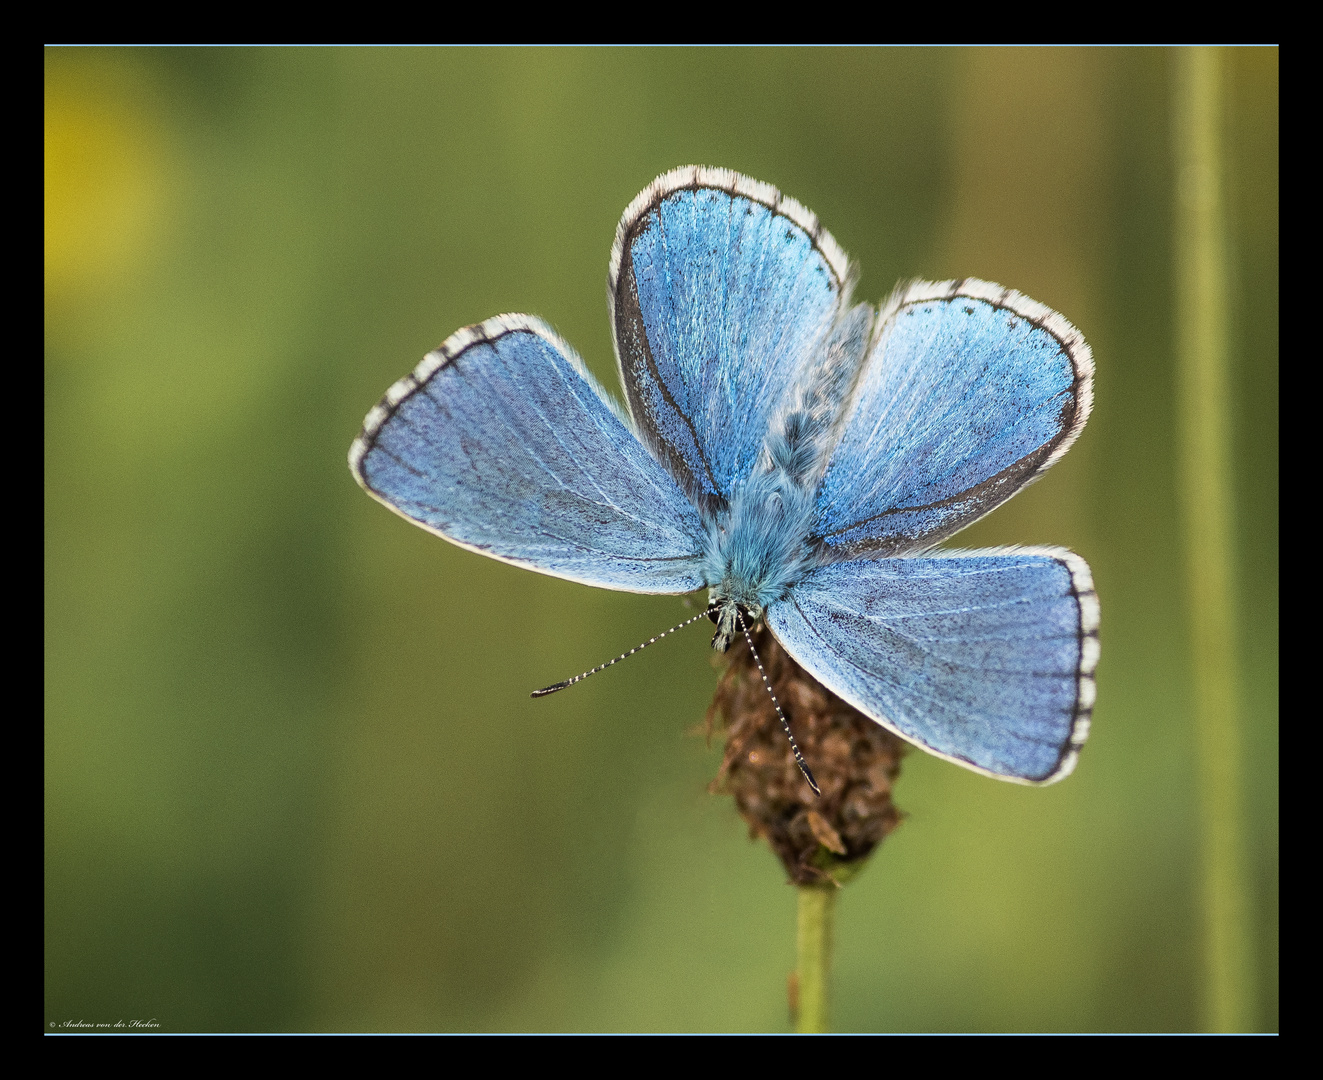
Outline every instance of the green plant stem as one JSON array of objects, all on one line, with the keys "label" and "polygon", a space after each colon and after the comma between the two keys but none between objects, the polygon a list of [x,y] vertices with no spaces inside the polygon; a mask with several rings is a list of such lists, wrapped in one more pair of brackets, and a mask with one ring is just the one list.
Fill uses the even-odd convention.
[{"label": "green plant stem", "polygon": [[1232,473],[1228,347],[1229,288],[1222,180],[1222,54],[1215,47],[1177,50],[1173,125],[1177,171],[1177,290],[1179,330],[1182,492],[1186,531],[1188,587],[1192,625],[1193,701],[1196,724],[1202,831],[1201,891],[1205,974],[1204,1020],[1209,1031],[1248,1031],[1253,1017],[1253,977],[1244,846],[1241,751],[1237,709],[1238,688],[1233,593]]},{"label": "green plant stem", "polygon": [[798,1009],[795,1023],[796,1031],[802,1033],[822,1033],[829,1031],[827,997],[833,936],[835,903],[839,888],[835,886],[802,885],[798,888],[797,952]]}]

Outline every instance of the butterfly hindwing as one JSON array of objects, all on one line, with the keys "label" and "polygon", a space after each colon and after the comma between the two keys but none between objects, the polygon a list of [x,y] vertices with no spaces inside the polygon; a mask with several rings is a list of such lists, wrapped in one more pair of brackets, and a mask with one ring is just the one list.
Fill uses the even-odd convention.
[{"label": "butterfly hindwing", "polygon": [[810,572],[766,612],[767,624],[787,651],[819,681],[884,726],[938,755],[993,776],[1028,783],[1047,783],[1067,775],[1087,734],[1097,658],[1098,603],[1086,563],[1063,549],[1018,549],[833,563]]},{"label": "butterfly hindwing", "polygon": [[918,283],[894,297],[879,318],[879,333],[863,368],[818,492],[816,538],[842,556],[904,554],[936,543],[981,517],[1038,476],[1068,449],[1083,427],[1092,403],[1092,356],[1080,333],[1058,314],[1018,293],[982,281]]},{"label": "butterfly hindwing", "polygon": [[542,322],[529,316],[505,315],[458,332],[392,388],[369,416],[350,452],[350,467],[366,491],[410,520],[459,545],[526,568],[592,585],[646,593],[682,593],[702,586],[699,554],[703,529],[692,503],[620,419],[573,351]]},{"label": "butterfly hindwing", "polygon": [[662,175],[629,206],[618,229],[608,281],[616,348],[628,404],[641,436],[696,500],[722,505],[738,482],[753,472],[772,418],[833,325],[846,289],[847,258],[810,212],[770,186],[725,170],[690,167]]}]

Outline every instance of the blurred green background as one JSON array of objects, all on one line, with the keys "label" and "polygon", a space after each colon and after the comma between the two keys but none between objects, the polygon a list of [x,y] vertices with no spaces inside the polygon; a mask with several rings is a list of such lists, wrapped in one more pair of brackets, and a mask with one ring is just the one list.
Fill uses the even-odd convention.
[{"label": "blurred green background", "polygon": [[[1097,408],[1078,445],[1044,480],[960,537],[960,544],[1064,543],[1089,559],[1101,598],[1103,647],[1093,735],[1072,778],[1044,790],[998,783],[916,752],[906,758],[896,798],[909,817],[840,900],[833,1021],[840,1030],[1173,1030],[1200,1026],[1197,796],[1176,467],[1171,54],[1158,50],[49,50],[45,54],[45,1021],[157,1018],[164,1030],[786,1030],[786,977],[794,963],[795,894],[767,846],[750,842],[728,799],[706,794],[720,751],[695,734],[716,682],[705,633],[697,629],[565,694],[534,703],[527,691],[594,665],[685,616],[681,600],[598,591],[518,570],[451,547],[389,513],[355,487],[344,458],[364,415],[388,385],[454,330],[505,310],[535,312],[553,323],[609,386],[616,386],[603,286],[618,215],[653,176],[682,163],[725,165],[775,184],[813,209],[862,268],[859,297],[880,300],[900,278],[977,275],[1013,286],[1061,311],[1084,331],[1097,357]],[[1238,598],[1258,1027],[1277,1027],[1277,613],[1278,68],[1273,49],[1227,55],[1227,178],[1231,235]]]}]

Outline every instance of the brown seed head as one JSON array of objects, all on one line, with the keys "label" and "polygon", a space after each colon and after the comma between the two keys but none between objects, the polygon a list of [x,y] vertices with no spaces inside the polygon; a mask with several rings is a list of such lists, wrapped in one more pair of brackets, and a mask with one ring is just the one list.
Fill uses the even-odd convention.
[{"label": "brown seed head", "polygon": [[726,746],[722,764],[709,790],[731,794],[753,837],[766,837],[795,884],[843,883],[853,876],[884,837],[898,825],[902,816],[890,799],[905,743],[817,682],[785,652],[763,625],[753,631],[754,642],[771,684],[823,794],[816,798],[797,766],[789,744],[747,644],[739,637],[725,655],[728,662],[707,715],[707,730],[725,729]]}]

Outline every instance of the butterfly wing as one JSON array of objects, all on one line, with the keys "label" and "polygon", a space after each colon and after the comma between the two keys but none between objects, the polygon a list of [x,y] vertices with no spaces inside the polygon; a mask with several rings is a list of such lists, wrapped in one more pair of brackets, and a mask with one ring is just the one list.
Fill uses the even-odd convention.
[{"label": "butterfly wing", "polygon": [[811,572],[766,611],[767,624],[788,652],[819,681],[890,730],[942,757],[988,775],[1024,783],[1048,783],[1067,776],[1086,737],[1095,694],[1094,673],[1098,656],[1098,605],[1087,563],[1063,549],[1018,549],[832,563]]},{"label": "butterfly wing", "polygon": [[846,293],[847,258],[811,212],[767,185],[726,170],[686,167],[661,176],[634,200],[620,222],[611,258],[608,289],[617,354],[629,409],[641,436],[697,502],[721,505],[738,482],[752,473],[773,416],[831,330]]},{"label": "butterfly wing", "polygon": [[695,507],[622,421],[572,349],[537,318],[506,314],[456,333],[390,390],[369,414],[349,453],[350,468],[368,493],[408,519],[458,545],[525,568],[592,585],[644,593],[679,593],[702,587],[699,550],[702,527]]},{"label": "butterfly wing", "polygon": [[880,316],[877,339],[863,367],[817,495],[815,538],[841,556],[901,554],[935,544],[982,516],[1036,478],[1068,449],[1083,428],[1092,404],[1092,356],[1080,333],[1059,314],[1017,293],[982,281],[919,282],[893,297]]}]

